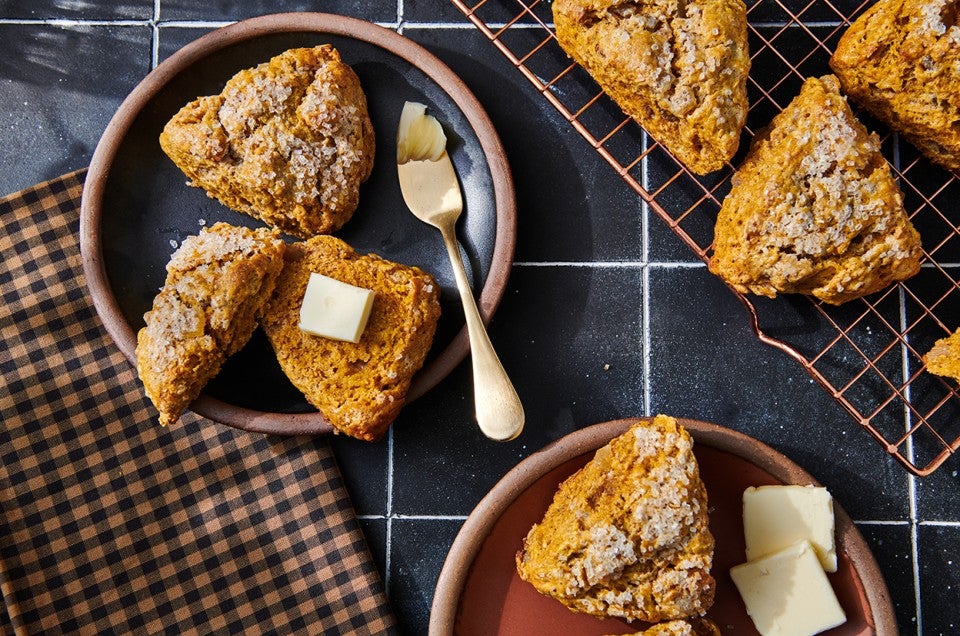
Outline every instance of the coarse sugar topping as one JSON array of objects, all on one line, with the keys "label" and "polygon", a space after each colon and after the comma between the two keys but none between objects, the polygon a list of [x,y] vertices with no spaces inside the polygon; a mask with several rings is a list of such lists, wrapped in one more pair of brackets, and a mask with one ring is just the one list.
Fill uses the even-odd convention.
[{"label": "coarse sugar topping", "polygon": [[302,238],[336,231],[350,218],[358,205],[360,184],[368,178],[372,170],[375,141],[364,92],[355,73],[330,45],[290,50],[258,66],[241,71],[232,77],[218,96],[200,98],[183,108],[166,126],[160,140],[164,150],[196,185],[224,204]]},{"label": "coarse sugar topping", "polygon": [[709,573],[712,563],[713,539],[708,526],[706,492],[700,479],[690,436],[673,418],[658,416],[650,422],[640,422],[596,452],[593,459],[561,485],[541,522],[531,529],[516,560],[520,575],[543,593],[554,597],[573,609],[603,616],[619,616],[653,622],[703,612],[712,601],[714,581]]},{"label": "coarse sugar topping", "polygon": [[917,271],[921,252],[919,238],[903,208],[902,196],[881,151],[877,136],[869,134],[852,112],[834,76],[807,79],[797,97],[773,121],[770,127],[757,137],[722,206],[716,227],[714,256],[709,267],[739,290],[772,296],[779,292],[808,293],[835,304],[878,290],[894,280],[904,279]]}]

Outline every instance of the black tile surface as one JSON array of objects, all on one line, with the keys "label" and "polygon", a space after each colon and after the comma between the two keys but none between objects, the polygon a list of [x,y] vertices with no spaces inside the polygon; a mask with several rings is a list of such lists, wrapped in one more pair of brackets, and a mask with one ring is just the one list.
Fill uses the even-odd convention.
[{"label": "black tile surface", "polygon": [[200,2],[193,0],[165,0],[160,3],[159,18],[164,21],[233,21],[270,13],[308,11],[341,14],[376,22],[396,23],[398,16],[398,4],[387,2],[366,2],[362,0],[255,0]]},{"label": "black tile surface", "polygon": [[151,29],[147,26],[63,26],[43,24],[11,24],[0,21],[0,127],[4,143],[0,145],[0,193],[6,194],[87,165],[102,132],[122,100],[151,68]]},{"label": "black tile surface", "polygon": [[[472,508],[511,467],[550,442],[587,425],[621,417],[661,412],[715,422],[754,436],[787,455],[827,486],[863,532],[888,583],[901,634],[953,634],[960,619],[960,487],[956,457],[928,478],[911,478],[793,359],[756,340],[743,307],[588,144],[451,3],[437,0],[207,3],[188,0],[150,2],[0,2],[0,192],[7,193],[85,165],[112,113],[152,64],[220,24],[271,11],[330,11],[372,20],[398,29],[445,61],[477,96],[498,129],[509,160],[517,190],[518,222],[514,265],[502,303],[490,326],[491,337],[524,402],[529,424],[517,441],[499,445],[483,439],[472,419],[470,364],[461,364],[442,385],[406,407],[386,439],[371,445],[339,437],[332,442],[348,488],[405,634],[425,634],[434,587],[448,548]],[[790,97],[803,79],[763,48],[771,44],[810,49],[810,32],[832,44],[842,23],[831,6],[848,12],[861,3],[749,1],[756,60],[750,100],[757,106],[747,125],[759,130]],[[819,344],[818,318],[801,301],[781,300],[764,305],[764,326],[810,350]],[[697,208],[682,224],[697,240],[709,242],[716,209],[698,185],[685,177],[665,184],[661,201],[675,209]],[[945,175],[920,163],[910,168],[916,188],[905,192],[908,206],[919,206],[931,195],[943,206],[956,189],[939,190]],[[651,161],[634,168],[653,187],[668,182],[677,168],[670,158],[654,151]],[[928,302],[959,276],[954,268],[946,276],[925,270],[918,282],[919,302]],[[934,221],[923,227],[925,247],[947,253],[957,246],[946,227]],[[490,22],[507,22],[518,10],[513,1],[471,3]],[[565,95],[588,101],[596,90],[587,77],[573,75],[561,85]],[[620,116],[608,103],[592,106],[584,122],[600,131]],[[546,77],[569,62],[547,48],[529,63]],[[504,35],[504,43],[519,50],[544,36],[534,26]],[[877,421],[887,434],[905,430],[902,408],[895,404]],[[825,363],[855,377],[860,358],[842,349]],[[638,154],[644,148],[642,134],[618,136],[612,151]],[[912,149],[886,136],[887,155],[910,165]],[[883,347],[883,324],[871,323],[865,348]],[[718,200],[729,187],[728,174],[705,179]],[[823,59],[815,55],[799,68],[801,73],[824,73]],[[879,306],[881,314],[901,315],[898,297]],[[900,358],[879,362],[885,372],[899,372]],[[797,14],[816,25],[808,32],[792,23]],[[536,15],[549,21],[548,3],[539,4]],[[853,383],[856,400],[874,399]],[[907,302],[903,313],[909,321],[917,310]]]},{"label": "black tile surface", "polygon": [[955,609],[960,606],[960,585],[955,577],[944,576],[943,573],[954,571],[960,561],[960,528],[956,525],[920,524],[917,534],[919,565],[919,576],[921,581],[937,582],[932,585],[924,585],[921,589],[921,613],[920,617],[925,633],[936,634],[956,634],[960,629],[960,615]]},{"label": "black tile surface", "polygon": [[94,20],[148,20],[154,17],[155,4],[153,0],[86,0],[82,2],[65,2],[61,0],[4,0],[0,5],[0,19],[36,20],[59,19]]}]

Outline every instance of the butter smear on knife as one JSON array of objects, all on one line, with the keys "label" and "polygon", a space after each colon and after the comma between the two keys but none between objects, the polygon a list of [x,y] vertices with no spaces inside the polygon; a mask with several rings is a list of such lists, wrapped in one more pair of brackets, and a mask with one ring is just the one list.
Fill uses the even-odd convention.
[{"label": "butter smear on knife", "polygon": [[404,104],[399,123],[397,138],[397,161],[399,165],[412,161],[436,161],[443,155],[446,145],[446,136],[439,122],[431,115],[426,114],[426,105],[409,101]]}]

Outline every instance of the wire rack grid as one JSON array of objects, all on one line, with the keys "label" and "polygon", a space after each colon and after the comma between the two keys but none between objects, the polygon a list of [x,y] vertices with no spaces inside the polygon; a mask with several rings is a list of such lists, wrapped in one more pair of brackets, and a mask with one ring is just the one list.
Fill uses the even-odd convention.
[{"label": "wire rack grid", "polygon": [[[735,293],[748,311],[757,337],[792,357],[905,469],[918,476],[930,475],[960,448],[960,394],[955,383],[925,372],[921,356],[960,324],[960,264],[945,257],[960,253],[960,230],[954,220],[960,196],[960,180],[929,162],[898,136],[855,106],[862,123],[881,136],[882,147],[903,192],[905,206],[924,241],[924,260],[919,274],[880,293],[834,307],[804,296],[768,299]],[[748,92],[750,108],[738,155],[724,169],[705,177],[692,174],[623,113],[561,49],[552,30],[551,4],[541,0],[451,0],[454,4],[569,122],[701,261],[709,261],[715,221],[735,168],[743,158],[751,140],[798,92],[804,78],[829,74],[828,60],[845,29],[870,4],[870,0],[749,0],[747,9],[751,64]]]}]

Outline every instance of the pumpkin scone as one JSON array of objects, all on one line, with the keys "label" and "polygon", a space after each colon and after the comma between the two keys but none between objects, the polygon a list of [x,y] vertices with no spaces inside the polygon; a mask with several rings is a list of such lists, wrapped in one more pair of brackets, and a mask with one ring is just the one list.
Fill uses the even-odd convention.
[{"label": "pumpkin scone", "polygon": [[[293,384],[336,430],[361,439],[372,441],[382,436],[401,409],[414,374],[421,368],[431,347],[440,313],[440,287],[430,275],[417,268],[395,263],[376,256],[359,254],[343,241],[333,236],[318,236],[287,247],[284,266],[262,322],[263,327],[284,372]],[[366,326],[357,343],[335,340],[302,331],[299,326],[300,310],[311,273],[319,274],[375,293]]]},{"label": "pumpkin scone", "polygon": [[877,0],[843,34],[829,63],[837,76],[845,93],[895,130],[901,133],[932,161],[960,173],[960,23],[956,0]]},{"label": "pumpkin scone", "polygon": [[857,121],[833,76],[806,79],[799,94],[754,141],[746,160],[733,177],[732,188],[723,203],[716,224],[714,250],[708,269],[739,291],[773,297],[780,293],[806,293],[834,305],[879,291],[893,282],[906,279],[918,273],[922,254],[920,238],[903,207],[901,193],[881,152],[878,138]]},{"label": "pumpkin scone", "polygon": [[648,421],[639,420],[628,431],[597,451],[592,460],[561,484],[542,520],[529,531],[516,558],[518,574],[541,593],[554,598],[573,610],[601,617],[614,617],[651,622],[702,616],[714,602],[715,582],[710,573],[715,543],[708,526],[707,492],[700,478],[691,435],[672,417],[660,415]]},{"label": "pumpkin scone", "polygon": [[722,168],[736,153],[748,108],[746,85],[750,64],[747,36],[746,6],[742,0],[691,0],[681,3],[664,0],[641,2],[614,0],[554,0],[552,7],[557,39],[562,48],[595,79],[601,89],[679,160],[695,173],[705,174]]},{"label": "pumpkin scone", "polygon": [[928,372],[960,381],[960,328],[951,335],[936,341],[930,351],[922,357]]},{"label": "pumpkin scone", "polygon": [[373,168],[375,141],[365,95],[354,71],[340,59],[338,51],[328,44],[310,48],[291,49],[256,67],[240,71],[227,82],[221,94],[200,97],[182,108],[166,125],[160,136],[160,147],[189,178],[191,184],[201,188],[227,206],[301,238],[336,231],[351,218],[358,205],[360,184],[367,180]]},{"label": "pumpkin scone", "polygon": [[218,223],[186,239],[174,253],[168,264],[165,284],[155,298],[151,310],[144,315],[146,325],[138,333],[136,351],[136,367],[147,394],[160,413],[160,423],[166,425],[175,422],[192,401],[198,397],[206,383],[218,373],[226,359],[241,349],[250,339],[283,265],[284,244],[277,231],[260,228],[255,230]]}]

